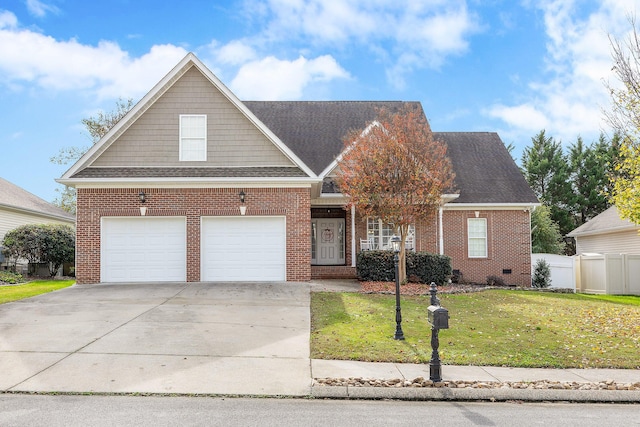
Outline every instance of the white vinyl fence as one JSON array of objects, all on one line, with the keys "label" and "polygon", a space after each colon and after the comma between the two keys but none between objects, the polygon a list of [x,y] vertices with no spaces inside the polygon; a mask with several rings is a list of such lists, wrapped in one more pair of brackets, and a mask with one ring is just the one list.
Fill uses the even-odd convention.
[{"label": "white vinyl fence", "polygon": [[551,283],[550,288],[563,288],[576,289],[576,279],[574,267],[574,259],[571,257],[553,254],[532,254],[531,266],[532,276],[533,277],[536,262],[540,259],[544,259],[550,265],[551,275]]},{"label": "white vinyl fence", "polygon": [[640,255],[624,254],[594,254],[592,255],[580,255],[575,257],[576,285],[576,291],[579,292],[599,294],[609,294],[640,295]]}]

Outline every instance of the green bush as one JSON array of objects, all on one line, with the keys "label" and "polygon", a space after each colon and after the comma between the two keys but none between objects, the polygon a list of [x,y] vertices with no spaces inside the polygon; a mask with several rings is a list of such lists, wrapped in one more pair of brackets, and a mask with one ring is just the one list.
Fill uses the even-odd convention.
[{"label": "green bush", "polygon": [[357,254],[357,272],[359,280],[368,281],[393,281],[395,273],[394,263],[393,259],[394,255],[392,251],[362,251]]},{"label": "green bush", "polygon": [[21,283],[25,281],[22,275],[9,271],[0,271],[0,282],[11,284]]},{"label": "green bush", "polygon": [[[411,282],[444,284],[452,274],[451,261],[449,257],[423,252],[407,252],[406,257],[407,277]],[[395,277],[394,258],[393,252],[389,251],[361,251],[357,257],[357,273],[360,280],[367,281],[393,281]]]},{"label": "green bush", "polygon": [[534,269],[534,273],[532,279],[532,288],[546,288],[550,286],[551,282],[551,277],[550,265],[543,259],[539,259],[535,264]]}]

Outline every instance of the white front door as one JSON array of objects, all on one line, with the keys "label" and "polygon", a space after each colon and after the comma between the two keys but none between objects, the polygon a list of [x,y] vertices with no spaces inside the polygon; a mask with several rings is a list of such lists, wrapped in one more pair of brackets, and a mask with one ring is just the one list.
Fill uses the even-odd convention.
[{"label": "white front door", "polygon": [[345,248],[344,244],[345,230],[345,219],[337,218],[323,219],[319,218],[312,220],[314,234],[312,239],[312,243],[316,247],[311,249],[314,256],[312,260],[315,265],[341,265],[345,263]]}]

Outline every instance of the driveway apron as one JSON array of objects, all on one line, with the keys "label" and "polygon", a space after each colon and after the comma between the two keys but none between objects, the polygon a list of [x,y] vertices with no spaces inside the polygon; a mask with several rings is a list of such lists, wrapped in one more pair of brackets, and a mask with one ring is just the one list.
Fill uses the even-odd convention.
[{"label": "driveway apron", "polygon": [[149,283],[78,285],[48,294],[0,306],[0,390],[30,392],[162,393],[302,396],[310,394],[311,382],[309,352],[310,316],[310,284],[290,283]]}]

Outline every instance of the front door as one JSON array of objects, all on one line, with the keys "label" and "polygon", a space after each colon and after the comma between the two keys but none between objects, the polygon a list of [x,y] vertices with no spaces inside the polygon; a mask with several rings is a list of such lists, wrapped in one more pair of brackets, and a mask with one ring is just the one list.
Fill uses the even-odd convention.
[{"label": "front door", "polygon": [[345,262],[345,248],[344,244],[345,238],[345,220],[342,218],[328,218],[326,219],[318,218],[312,220],[312,263],[318,265],[343,265]]}]

